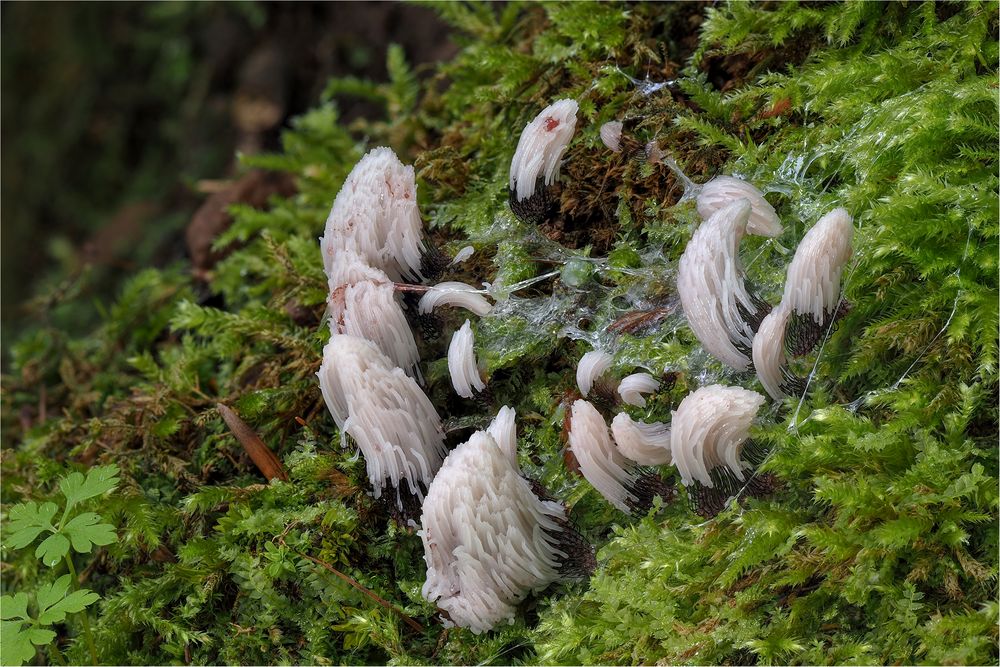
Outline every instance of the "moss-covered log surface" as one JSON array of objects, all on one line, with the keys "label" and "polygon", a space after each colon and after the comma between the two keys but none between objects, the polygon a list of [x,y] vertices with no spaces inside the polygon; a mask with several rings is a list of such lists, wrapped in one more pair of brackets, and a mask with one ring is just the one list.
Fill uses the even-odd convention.
[{"label": "moss-covered log surface", "polygon": [[[456,59],[433,70],[412,71],[397,48],[387,52],[391,84],[335,79],[325,99],[355,94],[384,104],[384,117],[341,125],[332,101],[299,118],[284,136],[282,153],[250,158],[246,167],[285,173],[294,178],[294,193],[260,205],[236,204],[233,225],[215,237],[211,260],[136,272],[94,331],[42,327],[9,345],[13,365],[3,384],[3,566],[5,663],[407,663],[878,663],[997,664],[998,6],[994,3],[853,3],[474,5],[444,3],[438,8],[463,47]],[[467,314],[457,309],[417,321],[427,390],[446,423],[452,447],[506,404],[517,409],[521,468],[571,507],[571,518],[598,550],[598,569],[589,581],[554,585],[523,604],[516,622],[479,637],[445,625],[420,594],[425,569],[420,539],[369,496],[363,461],[344,449],[315,382],[328,327],[321,323],[327,289],[316,241],[334,196],[357,158],[376,145],[388,145],[416,168],[422,214],[435,246],[448,255],[471,243],[477,253],[439,278],[491,284],[499,306],[473,325],[489,381],[488,399],[459,400],[447,380],[446,345]],[[752,437],[770,451],[760,470],[776,483],[765,499],[741,497],[707,522],[693,512],[684,494],[638,518],[617,512],[564,462],[564,415],[578,359],[595,344],[615,352],[617,371],[649,370],[664,386],[634,417],[662,421],[696,387],[716,381],[762,390],[752,374],[732,374],[703,352],[681,315],[674,290],[675,265],[699,218],[672,171],[628,151],[612,154],[599,141],[600,124],[622,119],[635,148],[655,139],[698,184],[719,173],[742,175],[764,190],[786,227],[778,239],[746,238],[741,249],[750,279],[771,304],[779,300],[786,266],[802,234],[826,211],[842,205],[855,217],[854,253],[842,285],[851,309],[798,370],[810,376],[809,393],[767,406]],[[558,212],[535,229],[515,220],[507,206],[507,172],[520,129],[550,101],[576,98],[581,112],[560,180]],[[50,567],[34,551],[45,536],[12,538],[11,507],[30,500],[64,507],[72,493],[115,533],[91,532]],[[268,483],[222,418],[217,402],[234,409],[278,457],[289,479]],[[118,465],[121,481],[91,479],[57,485],[69,472],[107,472]],[[69,571],[100,599],[70,593],[61,577]],[[77,604],[41,619],[56,590]]]}]

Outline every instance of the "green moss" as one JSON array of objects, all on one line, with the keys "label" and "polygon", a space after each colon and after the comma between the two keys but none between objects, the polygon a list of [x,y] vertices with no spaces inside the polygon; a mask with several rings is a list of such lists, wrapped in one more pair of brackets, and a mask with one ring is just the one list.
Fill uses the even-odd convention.
[{"label": "green moss", "polygon": [[[388,120],[342,128],[333,105],[319,106],[285,134],[283,154],[254,158],[252,165],[295,173],[300,193],[262,212],[241,207],[216,247],[231,249],[206,285],[196,285],[181,266],[134,275],[93,332],[46,327],[10,346],[14,366],[3,393],[3,502],[47,499],[64,471],[114,460],[122,470],[122,486],[98,508],[119,527],[119,543],[76,562],[103,599],[90,613],[102,662],[521,663],[995,663],[997,659],[997,4],[738,4],[707,8],[686,4],[439,5],[464,49],[421,84],[396,48],[389,51],[390,85],[337,80],[327,93],[360,94],[385,102]],[[476,323],[477,350],[490,373],[491,407],[453,398],[441,360],[462,313],[445,313],[442,330],[421,337],[429,392],[454,431],[454,443],[505,403],[518,409],[521,466],[570,505],[572,518],[598,546],[601,566],[589,582],[556,585],[527,603],[517,621],[483,637],[444,628],[418,593],[425,573],[420,542],[365,493],[364,465],[343,449],[316,386],[325,285],[315,241],[330,203],[356,158],[380,142],[417,165],[421,210],[446,248],[473,244],[477,255],[448,278],[491,282],[499,301],[493,313]],[[600,122],[631,117],[636,146],[655,138],[697,182],[720,172],[745,175],[766,190],[786,228],[778,240],[746,240],[743,251],[750,277],[768,297],[779,294],[790,250],[823,212],[842,204],[856,216],[855,255],[843,281],[852,309],[816,355],[811,393],[766,411],[753,437],[773,451],[762,469],[780,484],[764,501],[742,498],[713,521],[701,521],[681,499],[638,519],[618,513],[562,462],[563,402],[574,391],[574,364],[594,344],[614,349],[620,373],[644,367],[670,381],[642,415],[663,421],[691,389],[714,380],[755,387],[753,376],[731,376],[701,350],[677,309],[672,275],[698,217],[669,169],[605,151],[596,135]],[[558,224],[534,230],[513,222],[506,208],[507,169],[519,131],[546,103],[568,95],[582,105],[577,136],[566,155]],[[215,403],[231,404],[283,460],[292,481],[266,484],[220,419]],[[31,589],[62,573],[39,571],[31,553],[4,549],[3,592]],[[79,617],[70,617],[57,646],[69,661],[87,660]],[[305,555],[325,562],[390,604],[386,608]],[[562,277],[590,246],[585,281]],[[673,83],[647,95],[629,79]],[[398,611],[424,626],[416,632]]]}]

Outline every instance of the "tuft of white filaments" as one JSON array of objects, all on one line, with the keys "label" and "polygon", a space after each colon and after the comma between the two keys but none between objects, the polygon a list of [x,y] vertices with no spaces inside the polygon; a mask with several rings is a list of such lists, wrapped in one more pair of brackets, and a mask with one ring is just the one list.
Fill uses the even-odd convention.
[{"label": "tuft of white filaments", "polygon": [[515,469],[520,471],[517,454],[516,425],[515,421],[516,413],[514,409],[508,406],[503,406],[499,411],[486,430],[508,458]]},{"label": "tuft of white filaments", "polygon": [[787,358],[785,350],[785,335],[791,309],[783,302],[764,318],[758,331],[753,340],[752,356],[754,368],[761,383],[770,396],[778,401],[787,395]]},{"label": "tuft of white filaments", "polygon": [[448,614],[447,626],[454,624],[478,634],[488,631],[503,621],[513,622],[517,606],[530,592],[540,590],[559,578],[560,562],[569,555],[559,549],[558,536],[565,528],[563,507],[560,503],[540,500],[490,435],[480,430],[449,454],[430,487],[422,508],[420,533],[427,570],[422,596]]},{"label": "tuft of white filaments", "polygon": [[326,404],[341,432],[355,441],[364,456],[369,479],[373,487],[374,496],[378,498],[387,484],[397,490],[397,505],[402,507],[399,491],[401,483],[405,480],[412,494],[420,498],[447,454],[441,421],[433,405],[414,380],[399,368],[370,341],[352,335],[333,335],[324,349],[323,361],[318,374],[321,391]]},{"label": "tuft of white filaments", "polygon": [[854,230],[852,218],[845,208],[837,208],[824,215],[803,237],[788,268],[782,301],[796,314],[810,316],[817,325],[822,325],[836,312],[840,296],[840,282],[843,269],[852,252],[852,242]]},{"label": "tuft of white filaments", "polygon": [[393,281],[421,279],[420,265],[424,248],[422,223],[417,205],[415,180],[413,166],[404,166],[390,148],[378,147],[366,154],[353,168],[335,199],[326,223],[324,235],[320,240],[325,270],[329,276],[343,253],[352,252],[363,258],[367,263],[385,272]]},{"label": "tuft of white filaments", "polygon": [[622,379],[618,387],[618,392],[624,402],[631,405],[639,407],[645,407],[646,401],[642,394],[654,393],[659,387],[659,382],[648,373],[641,372],[629,375]]},{"label": "tuft of white filaments", "polygon": [[480,375],[474,352],[474,336],[468,318],[462,327],[454,333],[449,346],[447,358],[449,372],[452,384],[457,394],[464,398],[472,398],[475,392],[480,392],[486,387]]},{"label": "tuft of white filaments", "polygon": [[633,490],[637,484],[640,473],[635,464],[623,456],[614,445],[609,434],[608,427],[603,417],[592,404],[580,398],[572,404],[569,438],[569,446],[585,479],[607,500],[623,512],[630,512],[639,505],[639,498]]},{"label": "tuft of white filaments", "polygon": [[544,186],[549,186],[558,178],[561,159],[575,131],[578,103],[571,99],[562,99],[543,109],[523,130],[510,166],[509,187],[515,194],[515,199],[520,202],[534,195],[537,181],[544,178]]},{"label": "tuft of white filaments", "polygon": [[612,420],[611,430],[614,441],[620,451],[625,457],[642,465],[666,465],[671,463],[671,431],[669,425],[659,422],[647,423],[633,420],[627,413],[620,413]]},{"label": "tuft of white filaments", "polygon": [[719,176],[702,185],[696,201],[698,212],[705,221],[723,207],[740,198],[745,198],[750,202],[751,210],[746,229],[746,233],[768,237],[775,237],[781,234],[782,228],[779,218],[774,208],[764,197],[763,193],[747,181],[731,176]]},{"label": "tuft of white filaments", "polygon": [[475,251],[474,246],[468,245],[460,249],[455,255],[449,265],[457,265],[467,260],[472,257]]},{"label": "tuft of white filaments", "polygon": [[488,300],[480,294],[476,288],[464,283],[452,281],[446,281],[433,286],[422,296],[418,304],[418,313],[423,314],[431,312],[441,305],[462,307],[481,317],[489,313],[492,307]]},{"label": "tuft of white filaments", "polygon": [[752,355],[754,366],[761,383],[772,398],[779,400],[791,393],[805,389],[802,380],[791,375],[788,370],[787,350],[799,355],[812,348],[822,331],[837,315],[840,298],[840,285],[843,268],[852,253],[853,219],[845,209],[837,208],[823,216],[803,237],[788,268],[782,301],[762,322],[753,342]]},{"label": "tuft of white filaments", "polygon": [[620,121],[610,121],[602,125],[599,130],[601,139],[605,146],[615,153],[621,152],[621,137],[624,124]]},{"label": "tuft of white filaments", "polygon": [[356,255],[348,254],[350,261],[337,263],[329,280],[328,310],[330,333],[357,336],[371,341],[397,365],[419,380],[419,352],[411,330],[402,309],[402,304],[393,284],[383,272],[368,266]]},{"label": "tuft of white filaments", "polygon": [[709,474],[712,469],[724,466],[740,481],[745,481],[744,465],[741,461],[742,447],[749,435],[749,429],[765,398],[758,393],[738,387],[715,384],[700,388],[685,397],[672,415],[671,428],[671,449],[673,462],[686,486],[696,481],[710,488],[715,485]]},{"label": "tuft of white filaments", "polygon": [[578,364],[576,374],[576,379],[578,387],[583,397],[587,397],[595,382],[603,373],[609,369],[613,362],[613,357],[608,353],[598,350],[591,350],[583,355]]},{"label": "tuft of white filaments", "polygon": [[745,232],[751,209],[749,200],[742,198],[720,208],[697,229],[687,245],[679,263],[677,286],[684,312],[691,328],[706,350],[722,362],[739,371],[745,370],[750,362],[749,356],[754,332],[752,322],[759,322],[767,306],[752,298],[745,287],[743,267],[739,255],[739,244]]},{"label": "tuft of white filaments", "polygon": [[346,250],[338,254],[337,259],[327,270],[328,286],[331,293],[339,287],[366,281],[377,282],[391,282],[385,272],[370,265],[367,259],[352,250]]}]

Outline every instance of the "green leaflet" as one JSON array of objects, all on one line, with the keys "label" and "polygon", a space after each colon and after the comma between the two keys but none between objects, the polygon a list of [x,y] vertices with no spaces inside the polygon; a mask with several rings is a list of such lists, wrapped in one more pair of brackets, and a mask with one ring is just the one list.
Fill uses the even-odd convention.
[{"label": "green leaflet", "polygon": [[101,516],[93,512],[85,512],[74,515],[70,512],[77,504],[108,492],[117,487],[119,468],[115,465],[94,467],[85,476],[78,472],[71,473],[59,480],[59,488],[65,499],[62,515],[58,522],[53,522],[60,507],[54,503],[47,502],[40,504],[30,501],[11,507],[4,543],[9,548],[20,549],[32,543],[44,532],[51,533],[36,546],[35,555],[50,567],[56,566],[68,553],[71,545],[78,553],[89,553],[94,545],[101,546],[110,544],[117,539],[114,526],[102,522]]},{"label": "green leaflet", "polygon": [[11,596],[5,595],[0,598],[0,642],[4,664],[21,665],[35,657],[36,646],[44,646],[55,640],[56,632],[43,627],[64,621],[68,614],[80,612],[101,597],[95,593],[85,589],[69,592],[71,577],[67,574],[50,583],[41,585],[35,593],[35,605],[37,609],[37,618],[28,614],[28,595],[22,592]]},{"label": "green leaflet", "polygon": [[102,494],[113,489],[118,483],[119,468],[115,465],[99,466],[89,471],[86,476],[78,472],[72,473],[60,481],[59,487],[66,498],[66,512],[76,504],[85,500]]}]

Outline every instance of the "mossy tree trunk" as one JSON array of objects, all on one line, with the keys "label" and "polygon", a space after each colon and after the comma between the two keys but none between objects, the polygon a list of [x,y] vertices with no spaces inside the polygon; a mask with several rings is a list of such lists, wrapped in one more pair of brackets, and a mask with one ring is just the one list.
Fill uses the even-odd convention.
[{"label": "mossy tree trunk", "polygon": [[[95,332],[40,329],[12,345],[14,369],[4,388],[3,501],[46,500],[64,470],[113,461],[122,468],[122,487],[98,506],[119,532],[79,573],[103,598],[91,616],[100,661],[110,663],[220,662],[605,663],[995,663],[997,659],[997,256],[997,4],[835,3],[469,5],[445,2],[438,7],[464,46],[458,57],[430,72],[413,73],[398,48],[388,51],[391,84],[333,80],[326,97],[361,94],[385,103],[386,116],[341,127],[332,101],[301,117],[284,136],[284,153],[250,159],[249,166],[293,173],[299,192],[263,210],[235,207],[235,223],[214,242],[226,255],[198,282],[184,265],[136,273]],[[321,322],[327,291],[316,241],[333,197],[360,154],[382,143],[416,166],[422,210],[435,244],[448,254],[470,243],[478,252],[448,276],[516,292],[475,325],[479,357],[487,363],[492,405],[459,400],[450,389],[444,357],[448,339],[465,317],[449,313],[421,333],[427,391],[459,441],[506,403],[517,409],[524,470],[569,503],[574,521],[599,547],[600,568],[589,582],[550,588],[527,605],[517,623],[481,637],[443,627],[420,593],[424,570],[420,540],[365,494],[364,464],[343,450],[314,380],[327,330]],[[698,217],[674,171],[602,146],[597,128],[620,119],[637,147],[655,140],[696,183],[725,172],[743,176],[765,191],[786,227],[779,239],[743,242],[749,276],[772,303],[779,297],[790,250],[822,213],[842,205],[855,217],[854,256],[844,276],[844,295],[853,306],[807,362],[811,391],[767,410],[753,437],[771,451],[761,470],[778,480],[778,490],[764,500],[741,498],[707,523],[679,501],[639,519],[616,512],[563,464],[560,402],[573,387],[573,366],[595,341],[614,345],[620,370],[649,369],[668,380],[643,416],[665,422],[682,397],[708,380],[753,386],[753,376],[731,376],[705,355],[675,307],[673,272]],[[521,128],[545,105],[565,96],[580,102],[578,127],[563,168],[558,213],[536,228],[517,223],[507,208],[507,169]],[[291,481],[266,485],[214,407],[230,405],[281,459]],[[28,590],[60,573],[42,569],[30,552],[6,550],[4,590]],[[71,617],[48,659],[88,660],[80,628]],[[398,609],[383,606],[315,562],[318,558]],[[592,272],[566,276],[586,256]],[[396,610],[424,626],[416,632]]]}]

